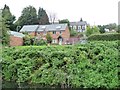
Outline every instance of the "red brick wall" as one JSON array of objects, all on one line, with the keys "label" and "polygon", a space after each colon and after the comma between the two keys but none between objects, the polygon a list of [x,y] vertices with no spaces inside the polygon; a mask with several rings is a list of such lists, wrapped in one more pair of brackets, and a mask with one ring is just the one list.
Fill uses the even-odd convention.
[{"label": "red brick wall", "polygon": [[12,36],[10,36],[10,46],[22,46],[23,44],[23,38]]},{"label": "red brick wall", "polygon": [[62,44],[64,44],[69,40],[70,36],[70,32],[68,27],[67,25],[66,29],[62,34],[63,39],[64,39]]},{"label": "red brick wall", "polygon": [[[53,39],[57,40],[58,43],[58,37],[61,35],[63,39],[63,43],[61,44],[64,44],[69,40],[70,36],[70,32],[68,26],[67,26],[65,30],[61,31],[63,33],[61,34],[60,35],[60,31],[56,31],[56,34],[53,34],[53,30],[52,32],[49,32],[52,38]],[[46,37],[46,35],[44,35],[44,32],[40,32],[38,33],[37,31],[36,35],[35,32],[30,32],[32,33],[28,33],[32,36],[35,36],[35,34],[38,38],[41,38],[41,36],[44,40]],[[46,33],[47,35],[47,32]]]}]

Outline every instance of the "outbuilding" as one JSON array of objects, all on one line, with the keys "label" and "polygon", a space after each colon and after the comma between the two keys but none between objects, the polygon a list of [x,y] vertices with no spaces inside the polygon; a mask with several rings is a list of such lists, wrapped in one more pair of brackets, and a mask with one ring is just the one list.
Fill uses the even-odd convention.
[{"label": "outbuilding", "polygon": [[25,35],[21,33],[13,31],[9,31],[10,35],[10,46],[22,46],[23,44],[23,38]]}]

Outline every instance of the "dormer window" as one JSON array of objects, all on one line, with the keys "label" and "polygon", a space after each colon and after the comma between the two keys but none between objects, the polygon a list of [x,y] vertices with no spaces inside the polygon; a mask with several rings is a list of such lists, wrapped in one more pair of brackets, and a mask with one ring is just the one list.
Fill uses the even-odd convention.
[{"label": "dormer window", "polygon": [[60,29],[61,27],[62,26],[57,26],[56,29]]}]

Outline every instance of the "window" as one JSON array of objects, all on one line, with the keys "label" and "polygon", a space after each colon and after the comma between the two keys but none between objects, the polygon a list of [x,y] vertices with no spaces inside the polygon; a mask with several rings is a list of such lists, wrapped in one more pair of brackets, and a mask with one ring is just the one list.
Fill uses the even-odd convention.
[{"label": "window", "polygon": [[73,29],[76,29],[76,26],[73,26]]},{"label": "window", "polygon": [[53,34],[56,34],[56,31],[53,31]]},{"label": "window", "polygon": [[53,38],[52,43],[57,43],[57,41],[58,40],[54,39]]},{"label": "window", "polygon": [[62,34],[62,31],[60,31],[60,34]]},{"label": "window", "polygon": [[71,25],[70,27],[72,29],[73,29]]},{"label": "window", "polygon": [[45,29],[46,27],[47,26],[42,26],[42,29]]},{"label": "window", "polygon": [[62,26],[57,26],[56,29],[60,29],[61,27]]},{"label": "window", "polygon": [[81,26],[78,26],[78,30],[82,29],[81,28]]},{"label": "window", "polygon": [[85,26],[82,26],[82,29],[85,30]]}]

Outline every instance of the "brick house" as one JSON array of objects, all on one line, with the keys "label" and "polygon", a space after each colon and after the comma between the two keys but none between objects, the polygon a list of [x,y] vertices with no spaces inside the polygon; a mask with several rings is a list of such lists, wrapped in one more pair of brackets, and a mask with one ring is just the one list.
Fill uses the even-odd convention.
[{"label": "brick house", "polygon": [[12,31],[9,31],[10,37],[10,46],[22,46],[23,44],[23,37],[26,36],[21,33]]},{"label": "brick house", "polygon": [[67,24],[51,24],[49,25],[24,25],[20,31],[21,32],[26,32],[35,37],[38,39],[45,39],[46,41],[46,37],[47,33],[51,33],[50,34],[52,38],[52,43],[55,44],[61,44],[59,45],[63,44],[67,44],[68,39],[69,41],[70,35],[69,29]]}]

